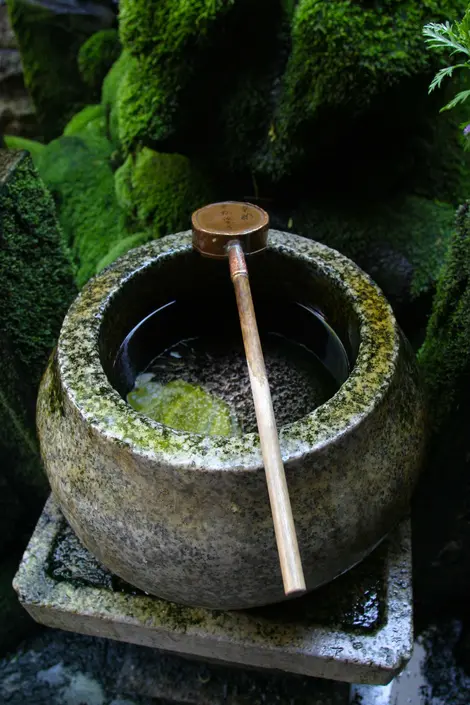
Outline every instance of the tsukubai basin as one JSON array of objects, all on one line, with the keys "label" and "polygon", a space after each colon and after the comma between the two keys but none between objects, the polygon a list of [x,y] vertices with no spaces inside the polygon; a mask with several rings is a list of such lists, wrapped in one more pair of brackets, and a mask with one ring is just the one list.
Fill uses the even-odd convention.
[{"label": "tsukubai basin", "polygon": [[[232,437],[206,436],[180,431],[154,421],[127,405],[113,366],[123,340],[139,322],[170,301],[199,295],[217,330],[221,314],[214,303],[233,294],[226,263],[206,260],[192,250],[190,232],[169,236],[129,252],[89,282],[72,305],[64,321],[57,346],[39,391],[37,422],[42,455],[53,492],[65,516],[82,542],[109,570],[139,589],[170,601],[217,609],[242,609],[285,600],[258,435],[254,432]],[[350,362],[350,372],[332,396],[317,408],[278,429],[304,571],[309,591],[333,579],[363,559],[408,512],[410,499],[422,463],[425,441],[425,409],[414,356],[379,288],[350,260],[326,246],[292,234],[270,230],[267,251],[248,259],[254,301],[281,298],[316,308],[341,340]]]}]

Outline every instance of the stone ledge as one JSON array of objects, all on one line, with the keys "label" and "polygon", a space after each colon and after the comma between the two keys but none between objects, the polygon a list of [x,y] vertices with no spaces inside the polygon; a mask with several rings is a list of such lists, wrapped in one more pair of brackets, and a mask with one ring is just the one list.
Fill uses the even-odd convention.
[{"label": "stone ledge", "polygon": [[[413,639],[411,577],[411,541],[409,520],[404,521],[367,560],[332,583],[301,599],[260,610],[220,612],[182,606],[140,593],[111,576],[81,547],[81,557],[73,556],[71,564],[59,570],[54,565],[54,553],[68,528],[56,503],[50,498],[37,525],[14,581],[20,601],[35,620],[47,626],[97,636],[101,636],[218,662],[270,669],[347,682],[384,685],[403,669],[411,654]],[[361,624],[354,609],[374,597],[367,584],[374,586],[383,582],[383,593],[376,610],[381,616]],[[350,610],[342,608],[346,618],[339,620],[337,612],[338,599],[349,602]],[[106,577],[91,579],[89,567],[93,564]],[[354,615],[348,623],[347,614]]]}]

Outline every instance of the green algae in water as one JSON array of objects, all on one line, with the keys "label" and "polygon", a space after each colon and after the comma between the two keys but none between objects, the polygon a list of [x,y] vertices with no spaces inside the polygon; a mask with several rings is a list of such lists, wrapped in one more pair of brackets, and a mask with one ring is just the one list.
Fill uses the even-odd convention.
[{"label": "green algae in water", "polygon": [[[257,424],[245,354],[241,337],[236,338],[219,335],[204,336],[183,340],[165,350],[146,366],[143,373],[137,375],[133,388],[127,395],[127,401],[133,408],[155,420],[175,429],[208,435],[228,436],[257,431]],[[281,426],[301,418],[323,403],[336,392],[338,383],[317,356],[304,346],[272,332],[263,337],[263,349],[277,423]]]},{"label": "green algae in water", "polygon": [[134,388],[127,396],[128,403],[136,410],[159,422],[178,430],[186,431],[206,435],[218,435],[223,436],[240,435],[240,429],[235,416],[227,403],[199,387],[179,379],[174,380],[164,384],[158,382],[152,373],[144,373],[137,376]]}]

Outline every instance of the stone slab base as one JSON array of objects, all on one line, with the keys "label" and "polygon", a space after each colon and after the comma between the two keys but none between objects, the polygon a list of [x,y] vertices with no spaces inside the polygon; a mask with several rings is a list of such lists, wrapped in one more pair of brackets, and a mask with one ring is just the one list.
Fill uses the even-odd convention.
[{"label": "stone slab base", "polygon": [[411,541],[409,520],[405,521],[362,563],[332,583],[306,596],[286,603],[248,611],[219,612],[182,606],[143,594],[109,573],[84,549],[66,523],[55,501],[50,497],[26,551],[14,582],[20,601],[35,620],[47,626],[94,636],[101,636],[219,663],[282,671],[358,684],[385,685],[404,668],[411,654],[413,641],[411,577]]}]

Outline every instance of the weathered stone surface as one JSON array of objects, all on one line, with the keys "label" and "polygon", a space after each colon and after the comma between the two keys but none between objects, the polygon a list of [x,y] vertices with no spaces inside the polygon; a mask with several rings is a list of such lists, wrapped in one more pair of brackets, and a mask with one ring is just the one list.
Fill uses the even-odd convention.
[{"label": "weathered stone surface", "polygon": [[[139,588],[165,599],[223,609],[249,607],[285,600],[281,578],[258,435],[249,432],[240,437],[206,437],[165,427],[130,408],[112,385],[114,356],[126,335],[151,312],[175,298],[190,302],[198,296],[199,325],[216,320],[218,329],[235,303],[226,269],[193,253],[190,233],[168,237],[129,253],[86,286],[65,319],[55,359],[44,378],[37,411],[41,448],[51,485],[68,521],[90,551],[113,572]],[[300,237],[271,231],[267,253],[253,260],[251,274],[255,300],[278,298],[318,306],[349,352],[353,372],[331,399],[309,414],[281,428],[281,444],[307,584],[310,590],[328,581],[364,558],[406,513],[424,447],[424,410],[413,356],[401,335],[388,304],[374,284],[351,262],[333,250]],[[179,339],[189,337],[186,327]]]},{"label": "weathered stone surface", "polygon": [[[410,656],[412,647],[411,548],[409,521],[403,522],[370,557],[333,583],[292,602],[256,610],[218,612],[207,609],[184,607],[140,593],[105,571],[71,534],[55,501],[50,497],[30,542],[14,582],[21,603],[37,621],[48,626],[138,644],[207,660],[282,671],[349,682],[384,684],[403,668]],[[132,663],[138,663],[145,674],[153,657],[148,655],[131,661],[122,672],[122,691],[132,672]],[[147,675],[146,689],[141,694],[164,697],[165,678],[153,681]],[[154,654],[156,669],[160,658]]]}]

